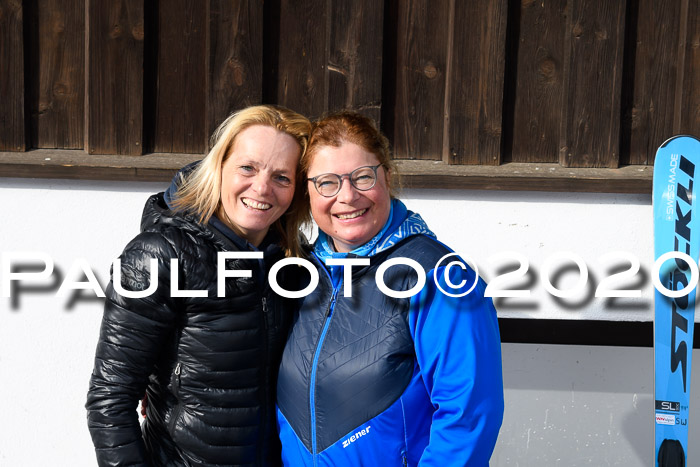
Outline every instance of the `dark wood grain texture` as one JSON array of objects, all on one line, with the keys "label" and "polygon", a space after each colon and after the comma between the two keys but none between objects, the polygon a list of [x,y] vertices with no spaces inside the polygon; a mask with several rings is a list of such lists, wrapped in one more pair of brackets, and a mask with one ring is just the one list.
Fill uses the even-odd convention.
[{"label": "dark wood grain texture", "polygon": [[402,159],[425,159],[442,160],[445,117],[444,109],[448,42],[449,38],[448,29],[451,2],[447,0],[409,0],[397,2],[396,71],[394,122],[393,134],[395,157]]},{"label": "dark wood grain texture", "polygon": [[320,117],[328,108],[328,74],[329,36],[330,32],[328,2],[324,0],[309,0],[302,2],[290,0],[281,0],[280,5],[280,40],[277,73],[278,71],[277,95],[278,103],[314,119]]},{"label": "dark wood grain texture", "polygon": [[446,133],[447,161],[452,164],[471,164],[498,165],[501,161],[502,112],[504,91],[504,75],[506,40],[507,0],[480,0],[466,2],[458,1],[454,2],[453,37],[450,52],[451,65],[447,81],[448,105],[445,124],[449,129]]},{"label": "dark wood grain texture", "polygon": [[60,150],[40,149],[20,154],[4,153],[0,152],[0,177],[41,178],[60,178],[89,180],[170,181],[179,168],[202,157],[198,155],[180,154],[151,154],[140,157],[90,154],[79,150]]},{"label": "dark wood grain texture", "polygon": [[652,166],[629,166],[617,169],[591,168],[565,168],[558,164],[508,163],[500,166],[450,165],[436,161],[398,161],[398,171],[401,175],[400,182],[403,188],[477,189],[516,191],[588,192],[617,193],[651,193]]},{"label": "dark wood grain texture", "polygon": [[629,128],[629,133],[623,136],[630,139],[624,145],[629,147],[628,164],[645,164],[652,163],[656,150],[663,142],[674,134],[674,117],[681,110],[675,107],[675,99],[678,73],[682,73],[679,52],[680,27],[685,18],[680,19],[681,1],[639,0],[636,30],[636,47],[633,82],[633,94],[631,108],[625,110],[625,126]]},{"label": "dark wood grain texture", "polygon": [[[564,168],[557,164],[534,164],[510,163],[499,166],[467,166],[449,165],[440,161],[403,160],[397,162],[403,188],[512,190],[566,192],[651,193],[652,168],[645,166],[630,166],[620,169]],[[189,154],[150,154],[139,157],[124,156],[90,155],[82,151],[70,150],[51,150],[43,149],[22,153],[0,152],[0,177],[63,178],[102,180],[170,181],[177,169],[202,157]]]},{"label": "dark wood grain texture", "polygon": [[375,0],[334,0],[331,7],[331,22],[328,69],[328,110],[352,109],[365,115],[380,123],[382,96],[382,73],[384,4]]},{"label": "dark wood grain texture", "polygon": [[[415,162],[411,170],[431,161],[441,164],[438,171],[410,172],[407,178],[414,187],[607,191],[644,190],[649,180],[618,172],[617,166],[649,167],[659,144],[675,133],[700,134],[700,3],[696,0],[383,0],[235,0],[111,0],[0,0],[0,163],[14,151],[84,148],[86,157],[160,153],[201,156],[208,150],[211,133],[232,111],[261,102],[284,105],[313,118],[340,108],[354,109],[380,122],[393,144],[397,160]],[[10,167],[60,176],[110,177],[111,171],[128,172],[124,167],[93,166],[80,159],[74,169],[68,164],[18,163],[15,159],[1,171],[11,175]],[[549,163],[583,176],[554,171]],[[534,172],[523,178],[523,166]],[[492,172],[477,172],[496,164]]]},{"label": "dark wood grain texture", "polygon": [[157,83],[155,105],[155,122],[153,146],[153,152],[204,153],[208,149],[207,145],[205,105],[206,100],[205,83],[205,52],[207,22],[205,2],[194,2],[187,0],[161,0],[158,7],[157,54]]},{"label": "dark wood grain texture", "polygon": [[512,162],[557,162],[559,158],[559,137],[563,89],[564,38],[566,21],[565,12],[566,2],[542,2],[531,0],[520,2],[520,19],[518,40],[516,89],[513,112],[513,137],[511,157]]},{"label": "dark wood grain texture", "polygon": [[143,77],[144,53],[144,0],[117,0],[106,2],[95,0],[88,0],[88,69],[87,130],[88,136],[87,149],[90,154],[119,154],[140,155],[143,151]]},{"label": "dark wood grain texture", "polygon": [[222,121],[232,112],[251,105],[256,105],[262,103],[263,77],[262,73],[263,47],[263,2],[252,0],[234,2],[223,0],[210,0],[207,40],[206,109],[206,125],[204,133],[207,145],[210,136]]},{"label": "dark wood grain texture", "polygon": [[0,71],[0,96],[2,96],[2,105],[0,105],[0,150],[9,151],[24,151],[27,147],[27,130],[24,107],[25,103],[24,38],[23,9],[21,0],[0,0]]},{"label": "dark wood grain texture", "polygon": [[29,67],[31,84],[27,92],[31,132],[31,146],[35,148],[60,148],[69,149],[84,148],[85,92],[85,0],[42,0],[40,6],[38,1],[31,2],[31,20],[28,24],[31,50]]},{"label": "dark wood grain texture", "polygon": [[566,167],[617,167],[619,163],[621,90],[626,0],[610,2],[606,0],[569,0],[567,6],[567,28],[565,33],[564,88],[560,136],[560,164]]}]

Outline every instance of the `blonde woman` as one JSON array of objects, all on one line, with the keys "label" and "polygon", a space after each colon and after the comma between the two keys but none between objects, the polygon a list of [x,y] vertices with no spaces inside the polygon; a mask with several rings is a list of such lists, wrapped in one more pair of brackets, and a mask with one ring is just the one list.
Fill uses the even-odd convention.
[{"label": "blonde woman", "polygon": [[[144,209],[141,233],[126,246],[109,287],[87,402],[89,427],[100,466],[137,465],[276,465],[280,463],[274,411],[276,372],[290,321],[288,304],[268,289],[267,271],[280,258],[299,254],[298,229],[308,215],[307,209],[297,209],[305,188],[298,167],[306,146],[311,123],[304,116],[280,107],[258,106],[245,109],[229,117],[214,134],[214,147],[201,162],[182,171],[168,191],[151,196]],[[225,270],[250,271],[249,277],[225,277],[225,294],[219,294],[217,269],[220,253],[261,252],[264,258],[226,259]],[[147,418],[140,428],[135,407],[145,392],[148,400]],[[153,257],[157,262],[157,271],[150,271]],[[157,287],[148,294],[149,286],[157,280]],[[114,279],[118,271],[121,279],[115,288]]]}]

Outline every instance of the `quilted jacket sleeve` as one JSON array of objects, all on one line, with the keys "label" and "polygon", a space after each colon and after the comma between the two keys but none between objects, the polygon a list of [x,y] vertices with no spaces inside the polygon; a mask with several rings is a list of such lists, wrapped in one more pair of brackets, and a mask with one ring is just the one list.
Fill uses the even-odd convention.
[{"label": "quilted jacket sleeve", "polygon": [[96,451],[99,466],[147,465],[147,458],[136,411],[139,400],[143,397],[148,380],[160,350],[173,331],[176,315],[173,300],[170,296],[170,258],[177,258],[171,245],[162,235],[154,233],[142,233],[128,244],[121,256],[122,286],[127,291],[145,290],[151,282],[151,257],[158,260],[157,289],[149,296],[141,298],[127,298],[115,292],[112,279],[107,289],[105,307],[86,406],[88,413],[88,425]]},{"label": "quilted jacket sleeve", "polygon": [[[451,297],[437,288],[434,276],[444,291],[455,295],[465,291],[478,279],[473,271],[454,267],[448,268],[449,280],[444,277],[445,267],[429,272],[426,285],[421,292],[412,298],[409,318],[417,359],[424,382],[435,410],[432,419],[429,443],[420,460],[420,466],[434,466],[459,465],[475,467],[486,467],[496,442],[502,420],[504,407],[500,343],[496,312],[491,301],[483,296],[485,284],[479,279],[474,290],[462,297]],[[455,291],[455,284],[464,284]]]}]

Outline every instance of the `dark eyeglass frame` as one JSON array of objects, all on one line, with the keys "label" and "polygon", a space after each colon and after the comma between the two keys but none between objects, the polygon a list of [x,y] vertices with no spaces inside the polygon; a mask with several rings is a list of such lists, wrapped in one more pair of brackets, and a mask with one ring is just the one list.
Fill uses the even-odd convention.
[{"label": "dark eyeglass frame", "polygon": [[[320,174],[312,178],[307,178],[307,181],[311,181],[319,194],[324,197],[329,198],[336,196],[341,191],[344,178],[347,177],[352,187],[359,191],[367,191],[372,189],[376,184],[378,176],[377,171],[383,164],[379,164],[374,166],[361,166],[349,173],[342,174],[328,173]],[[374,175],[374,180],[371,186],[364,188],[360,188],[355,185],[352,175],[358,171],[367,168],[373,169]],[[321,191],[317,183],[317,179],[326,176],[335,176],[339,181],[337,191],[330,195],[324,195]]]}]

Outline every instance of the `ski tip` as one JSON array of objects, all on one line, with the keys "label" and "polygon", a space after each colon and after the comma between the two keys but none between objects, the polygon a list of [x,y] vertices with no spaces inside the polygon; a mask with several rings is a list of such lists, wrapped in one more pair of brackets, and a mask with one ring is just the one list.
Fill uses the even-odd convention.
[{"label": "ski tip", "polygon": [[670,142],[676,139],[681,138],[690,138],[700,142],[699,138],[695,136],[687,134],[680,134],[671,137],[664,142],[664,143],[659,146],[659,149],[666,147]]}]

